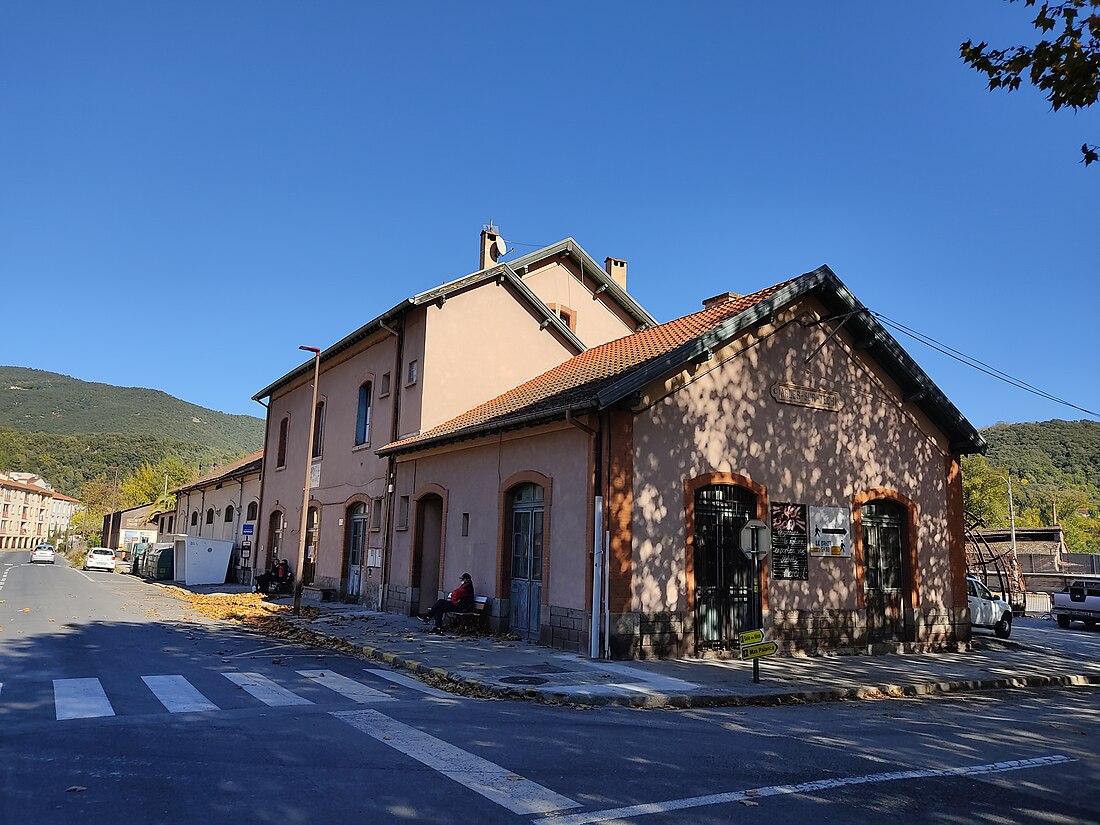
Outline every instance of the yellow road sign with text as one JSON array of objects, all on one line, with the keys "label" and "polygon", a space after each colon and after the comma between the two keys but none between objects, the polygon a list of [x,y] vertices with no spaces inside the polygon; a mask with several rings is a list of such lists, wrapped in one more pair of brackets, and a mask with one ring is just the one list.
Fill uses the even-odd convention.
[{"label": "yellow road sign with text", "polygon": [[778,648],[777,644],[773,641],[754,644],[742,645],[740,649],[740,655],[742,659],[751,659],[773,655],[777,652]]},{"label": "yellow road sign with text", "polygon": [[757,629],[738,633],[738,642],[740,647],[762,643],[764,640],[763,630]]}]

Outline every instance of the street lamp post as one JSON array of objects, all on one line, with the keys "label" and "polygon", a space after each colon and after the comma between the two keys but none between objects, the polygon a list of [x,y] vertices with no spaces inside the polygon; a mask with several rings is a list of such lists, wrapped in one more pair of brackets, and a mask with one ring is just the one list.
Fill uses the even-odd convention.
[{"label": "street lamp post", "polygon": [[303,577],[306,554],[306,534],[312,474],[312,459],[319,377],[320,348],[300,346],[300,350],[311,352],[314,356],[314,375],[308,439],[306,443],[304,484],[299,536],[299,550],[294,592],[293,609],[296,616],[300,615]]}]

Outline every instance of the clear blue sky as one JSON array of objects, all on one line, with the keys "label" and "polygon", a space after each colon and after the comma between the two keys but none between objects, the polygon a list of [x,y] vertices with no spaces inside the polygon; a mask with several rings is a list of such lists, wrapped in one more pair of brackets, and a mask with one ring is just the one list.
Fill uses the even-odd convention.
[{"label": "clear blue sky", "polygon": [[[694,311],[713,293],[751,291],[827,263],[868,307],[1087,409],[1100,410],[1097,318],[1100,170],[1079,164],[1081,143],[1100,143],[1100,109],[1053,113],[1038,93],[993,94],[958,58],[958,43],[970,37],[1008,46],[1031,37],[1030,9],[998,0],[903,3],[408,2],[10,2],[0,5],[0,290],[4,323],[0,361],[119,385],[152,387],[215,410],[261,415],[251,395],[302,361],[298,344],[329,345],[401,299],[476,269],[479,229],[492,217],[518,255],[571,234],[596,258],[627,258],[631,294],[661,322]],[[899,335],[900,341],[974,424],[1086,417],[981,375]]]}]

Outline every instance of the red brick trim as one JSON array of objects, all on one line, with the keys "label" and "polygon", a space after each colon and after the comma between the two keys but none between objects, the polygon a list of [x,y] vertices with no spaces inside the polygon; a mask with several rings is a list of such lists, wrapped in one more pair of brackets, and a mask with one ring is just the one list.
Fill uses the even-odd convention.
[{"label": "red brick trim", "polygon": [[962,473],[958,455],[953,454],[946,457],[946,472],[949,566],[951,573],[950,588],[952,607],[960,607],[967,603],[965,576],[967,571],[965,553],[965,510],[963,500]]},{"label": "red brick trim", "polygon": [[632,411],[612,409],[606,415],[604,428],[607,453],[607,523],[605,527],[610,533],[608,568],[608,609],[610,613],[629,613],[633,605],[633,539],[632,534],[633,502],[634,452],[633,433],[634,415]]}]

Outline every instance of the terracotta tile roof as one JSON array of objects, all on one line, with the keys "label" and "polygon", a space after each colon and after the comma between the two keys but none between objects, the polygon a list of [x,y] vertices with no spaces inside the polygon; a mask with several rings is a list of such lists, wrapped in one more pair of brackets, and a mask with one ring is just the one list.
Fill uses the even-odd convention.
[{"label": "terracotta tile roof", "polygon": [[174,493],[196,488],[229,476],[253,463],[262,459],[264,451],[262,449],[246,455],[235,461],[218,467],[190,483],[173,489]]},{"label": "terracotta tile roof", "polygon": [[389,444],[381,449],[380,453],[399,451],[427,442],[463,437],[467,431],[505,428],[545,413],[549,417],[596,402],[596,394],[628,373],[707,333],[715,327],[774,295],[792,281],[788,281],[621,338],[586,351],[519,386],[453,419],[415,436]]}]

